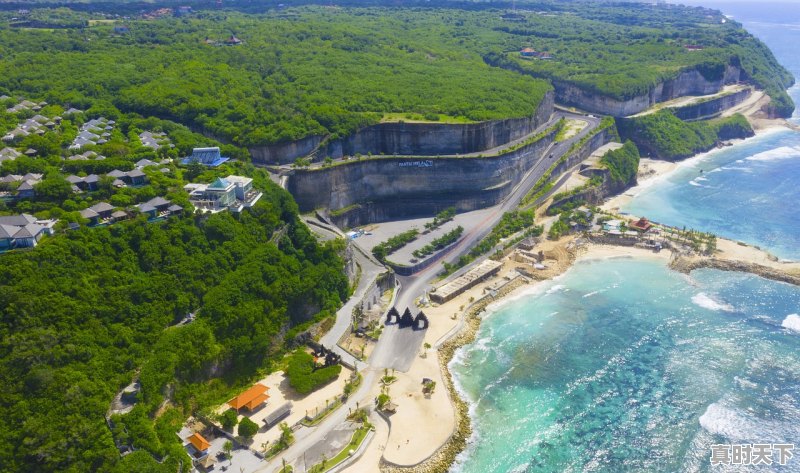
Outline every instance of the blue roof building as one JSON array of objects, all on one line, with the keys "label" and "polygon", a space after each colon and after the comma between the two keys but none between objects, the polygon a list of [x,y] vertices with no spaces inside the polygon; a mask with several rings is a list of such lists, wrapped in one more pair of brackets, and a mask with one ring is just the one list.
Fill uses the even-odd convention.
[{"label": "blue roof building", "polygon": [[217,167],[230,159],[231,158],[221,156],[220,149],[219,147],[210,147],[206,148],[194,148],[191,156],[184,158],[181,162],[182,164],[187,165],[193,162],[197,162],[208,167]]}]

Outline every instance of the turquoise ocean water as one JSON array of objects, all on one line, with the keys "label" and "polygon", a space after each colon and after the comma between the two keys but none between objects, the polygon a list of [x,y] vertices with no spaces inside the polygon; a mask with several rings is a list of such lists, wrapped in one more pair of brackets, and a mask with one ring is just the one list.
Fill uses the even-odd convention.
[{"label": "turquoise ocean water", "polygon": [[[800,315],[800,288],[744,274],[702,270],[687,276],[671,272],[660,261],[645,259],[612,259],[580,262],[558,279],[541,284],[532,291],[488,311],[475,342],[459,351],[451,364],[458,387],[470,403],[474,436],[451,470],[455,472],[569,472],[800,471]],[[626,210],[661,221],[706,230],[759,245],[786,259],[800,259],[800,134],[781,132],[760,137],[694,162],[639,194]],[[773,10],[763,3],[755,5],[737,4],[731,14],[768,43],[784,65],[800,77],[800,8]],[[710,445],[717,443],[796,443],[795,458],[784,467],[710,467]],[[794,88],[791,95],[800,103],[800,88]]]},{"label": "turquoise ocean water", "polygon": [[[713,152],[703,158],[689,160],[676,172],[639,193],[636,199],[622,209],[635,215],[645,215],[656,221],[710,231],[719,235],[752,243],[769,250],[777,256],[788,259],[800,259],[800,133],[784,130],[754,138],[736,146]],[[800,56],[796,47],[800,42],[800,3],[728,3],[723,10],[745,25],[747,29],[767,43],[781,63],[797,77],[800,77]],[[800,104],[800,83],[788,90],[796,104]],[[800,111],[796,110],[792,122],[800,123]]]}]

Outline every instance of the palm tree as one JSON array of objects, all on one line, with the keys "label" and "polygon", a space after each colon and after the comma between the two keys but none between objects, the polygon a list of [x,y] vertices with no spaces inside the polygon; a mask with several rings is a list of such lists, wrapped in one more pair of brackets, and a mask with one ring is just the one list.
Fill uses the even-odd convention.
[{"label": "palm tree", "polygon": [[232,453],[233,446],[232,442],[229,440],[224,443],[223,448],[225,455],[225,456],[229,461],[232,466]]},{"label": "palm tree", "polygon": [[279,443],[282,448],[286,448],[294,441],[294,437],[293,432],[291,428],[286,422],[282,422],[279,426],[281,430],[281,435],[279,439]]}]

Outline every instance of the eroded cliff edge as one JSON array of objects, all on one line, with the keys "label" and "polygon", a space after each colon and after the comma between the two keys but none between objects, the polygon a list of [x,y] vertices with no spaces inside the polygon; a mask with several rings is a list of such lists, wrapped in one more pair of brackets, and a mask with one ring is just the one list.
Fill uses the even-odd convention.
[{"label": "eroded cliff edge", "polygon": [[310,156],[314,160],[321,160],[328,156],[335,159],[345,156],[366,155],[371,154],[429,156],[465,154],[479,152],[501,146],[530,134],[548,121],[554,110],[555,93],[551,89],[544,96],[538,107],[531,116],[464,124],[388,122],[371,125],[343,138],[331,139],[321,135],[311,136],[295,141],[249,148],[254,163],[265,164],[290,164],[300,157]]}]

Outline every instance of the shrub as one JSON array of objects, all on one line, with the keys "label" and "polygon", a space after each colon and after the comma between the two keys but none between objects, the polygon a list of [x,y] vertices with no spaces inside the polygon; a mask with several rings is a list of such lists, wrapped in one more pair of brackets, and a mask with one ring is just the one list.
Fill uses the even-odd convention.
[{"label": "shrub", "polygon": [[220,422],[224,430],[231,432],[238,422],[238,416],[236,410],[230,409],[223,413],[220,417]]},{"label": "shrub", "polygon": [[337,365],[316,369],[313,357],[301,349],[299,349],[290,356],[286,372],[291,386],[300,394],[306,394],[311,392],[326,384],[337,377],[341,371],[341,366]]},{"label": "shrub", "polygon": [[256,423],[245,417],[239,422],[238,431],[238,435],[245,438],[249,439],[253,437],[257,432],[259,427]]}]

